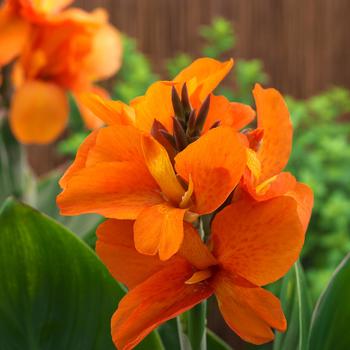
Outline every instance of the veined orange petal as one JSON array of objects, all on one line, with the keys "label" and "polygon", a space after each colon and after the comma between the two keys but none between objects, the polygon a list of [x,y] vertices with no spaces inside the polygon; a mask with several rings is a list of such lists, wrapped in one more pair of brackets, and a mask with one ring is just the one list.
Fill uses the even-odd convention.
[{"label": "veined orange petal", "polygon": [[224,269],[239,275],[258,286],[274,282],[286,273],[298,257],[303,245],[305,232],[299,220],[296,201],[286,195],[262,202],[258,202],[248,198],[241,199],[223,209],[215,218],[212,225],[213,254],[222,265]]},{"label": "veined orange petal", "polygon": [[114,278],[123,283],[130,289],[141,283],[153,275],[168,264],[173,264],[181,258],[177,257],[170,259],[166,262],[161,261],[158,257],[141,254],[135,249],[133,228],[134,222],[127,220],[121,220],[109,219],[100,225],[97,230],[96,252],[107,267]]},{"label": "veined orange petal", "polygon": [[179,182],[177,178],[171,162],[165,148],[152,137],[145,134],[142,139],[142,147],[145,161],[150,172],[155,180],[158,184],[164,196],[171,201],[176,205],[180,204],[185,193],[185,191]]},{"label": "veined orange petal", "polygon": [[199,270],[204,270],[209,267],[217,264],[217,260],[213,256],[207,247],[201,239],[196,229],[191,225],[187,223],[184,223],[184,238],[178,254],[184,258]]},{"label": "veined orange petal", "polygon": [[61,188],[65,188],[70,178],[78,171],[86,166],[86,162],[89,152],[91,149],[95,144],[97,136],[99,130],[95,130],[88,136],[87,137],[80,146],[78,150],[74,161],[66,171],[64,175],[62,177],[59,182],[59,184]]},{"label": "veined orange petal", "polygon": [[135,219],[144,208],[163,202],[163,199],[155,189],[157,186],[147,172],[136,163],[128,162],[104,162],[91,167],[85,168],[76,172],[67,182],[63,191],[57,198],[57,203],[61,211],[61,215],[76,215],[86,213],[97,213],[109,218],[126,219]]},{"label": "veined orange petal", "polygon": [[109,24],[104,24],[93,34],[92,45],[90,53],[82,63],[85,74],[89,75],[92,81],[106,79],[114,75],[120,68],[122,60],[122,43],[120,34],[115,27]]},{"label": "veined orange petal", "polygon": [[27,42],[30,31],[30,24],[28,23],[16,13],[14,9],[5,2],[0,9],[0,67],[8,63],[12,60],[19,55],[25,44]]},{"label": "veined orange petal", "polygon": [[281,94],[276,89],[264,89],[258,84],[256,84],[253,93],[256,102],[258,127],[264,129],[264,134],[262,142],[258,151],[258,156],[261,162],[262,167],[261,182],[281,172],[287,164],[290,155],[292,144],[292,135],[293,133],[291,121],[287,106]]},{"label": "veined orange petal", "polygon": [[202,101],[212,92],[228,73],[231,69],[233,65],[233,60],[231,59],[225,62],[221,62],[211,58],[199,58],[190,65],[183,70],[174,78],[174,82],[182,83],[190,81],[194,78],[196,79],[196,94],[199,100]]},{"label": "veined orange petal", "polygon": [[158,253],[161,260],[167,260],[173,256],[179,249],[183,240],[184,234],[184,224],[183,222],[186,209],[173,208],[165,203],[161,203],[145,209],[139,214],[135,222],[134,229],[134,233],[135,247],[140,253],[148,255],[154,255]]},{"label": "veined orange petal", "polygon": [[109,125],[119,124],[122,125],[130,125],[134,124],[135,117],[135,113],[133,109],[127,105],[120,101],[115,101],[103,98],[99,95],[90,93],[78,93],[78,99],[83,106],[88,109],[99,118]]},{"label": "veined orange petal", "polygon": [[236,285],[229,275],[220,272],[215,278],[214,287],[220,310],[225,320],[230,327],[234,331],[244,340],[257,345],[269,342],[275,338],[271,328],[275,328],[280,331],[286,331],[287,324],[280,302],[273,294],[261,288],[257,287],[247,288]]},{"label": "veined orange petal", "polygon": [[219,127],[209,131],[204,135],[187,147],[175,157],[175,167],[178,174],[187,181],[192,177],[194,187],[195,203],[193,211],[200,214],[210,213],[220,206],[226,199],[238,183],[243,173],[246,163],[246,153],[242,142],[237,132],[231,128],[225,127]]},{"label": "veined orange petal", "polygon": [[210,101],[210,105],[207,117],[203,129],[203,133],[207,132],[211,127],[214,123],[220,121],[220,126],[227,126],[239,130],[248,124],[253,120],[255,116],[255,112],[250,106],[239,103],[233,103],[228,101],[226,97],[220,96],[211,95]]},{"label": "veined orange petal", "polygon": [[89,155],[86,164],[87,168],[103,162],[131,162],[137,164],[140,168],[145,177],[144,181],[153,182],[155,185],[155,189],[159,189],[149,172],[145,162],[142,147],[142,133],[133,126],[114,125],[108,127],[102,128],[98,134],[93,148],[89,151]]},{"label": "veined orange petal", "polygon": [[32,143],[43,144],[52,142],[59,136],[64,129],[68,120],[69,108],[66,96],[65,91],[55,84],[38,81],[28,81],[17,90],[13,96],[10,114],[10,124],[13,132],[17,139],[23,143]]},{"label": "veined orange petal", "polygon": [[287,196],[290,196],[296,200],[297,204],[297,208],[300,220],[303,227],[305,231],[306,231],[311,215],[312,209],[314,202],[314,198],[313,193],[310,187],[305,184],[298,182],[293,190],[286,193]]},{"label": "veined orange petal", "polygon": [[[79,109],[81,115],[87,128],[91,130],[91,129],[95,129],[103,126],[104,124],[103,120],[100,118],[84,105],[80,99],[81,94],[74,94],[74,97]],[[109,96],[108,92],[104,89],[100,87],[96,86],[92,86],[90,90],[90,92],[98,96],[99,96],[103,99],[107,100]]]},{"label": "veined orange petal", "polygon": [[147,335],[154,329],[166,321],[177,316],[210,296],[213,292],[212,288],[205,282],[192,285],[185,284],[185,281],[189,279],[193,273],[192,267],[187,262],[179,262],[175,264],[171,264],[151,277],[141,284],[131,290],[122,300],[119,304],[118,308],[112,319],[112,337],[115,345],[121,350],[128,350],[132,349]]},{"label": "veined orange petal", "polygon": [[135,108],[136,118],[136,126],[141,130],[147,132],[151,130],[154,120],[157,120],[163,124],[170,133],[173,129],[173,123],[172,118],[174,114],[171,97],[172,85],[167,82],[159,81],[152,84],[147,90],[146,95],[135,99],[131,102],[131,107]]}]

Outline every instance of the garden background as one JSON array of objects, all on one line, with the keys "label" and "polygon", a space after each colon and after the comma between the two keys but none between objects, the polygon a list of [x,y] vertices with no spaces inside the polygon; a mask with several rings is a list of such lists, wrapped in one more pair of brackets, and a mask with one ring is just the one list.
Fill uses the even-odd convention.
[{"label": "garden background", "polygon": [[[101,6],[108,10],[111,22],[124,34],[124,62],[122,68],[113,79],[106,83],[112,92],[113,98],[128,101],[134,97],[143,94],[149,84],[157,78],[169,79],[195,58],[205,55],[221,59],[234,57],[236,61],[233,74],[225,81],[225,90],[221,91],[232,99],[252,103],[250,92],[254,82],[278,88],[287,98],[295,129],[293,153],[288,167],[299,181],[306,182],[313,188],[315,195],[315,205],[302,258],[303,265],[311,292],[312,304],[316,301],[335,268],[350,250],[350,116],[350,71],[347,66],[350,61],[350,49],[347,29],[350,12],[350,2],[346,0],[308,0],[304,1],[286,0],[282,1],[272,0],[176,0],[80,0],[74,4],[88,10]],[[71,130],[53,145],[45,146],[26,145],[30,163],[36,174],[45,179],[48,173],[57,167],[63,167],[76,151],[77,146],[87,133],[73,123],[78,119],[73,116],[77,112],[73,107]],[[215,313],[209,320],[210,327],[236,347],[239,342]],[[40,197],[36,206],[51,215],[49,204],[40,202]],[[42,181],[40,190],[53,190]]]}]

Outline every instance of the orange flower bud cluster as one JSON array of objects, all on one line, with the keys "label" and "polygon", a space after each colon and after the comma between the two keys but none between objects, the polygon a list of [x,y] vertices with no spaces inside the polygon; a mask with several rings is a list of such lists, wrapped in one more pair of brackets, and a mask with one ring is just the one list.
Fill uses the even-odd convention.
[{"label": "orange flower bud cluster", "polygon": [[[215,294],[222,314],[229,326],[243,339],[254,344],[262,344],[275,338],[271,328],[284,331],[287,325],[279,300],[262,287],[282,277],[297,259],[302,247],[313,203],[313,194],[307,185],[298,182],[290,173],[283,172],[291,152],[292,127],[287,107],[280,93],[274,89],[265,89],[257,84],[253,91],[257,112],[257,128],[241,130],[255,119],[256,112],[250,107],[213,94],[215,88],[231,69],[234,61],[220,62],[206,57],[195,61],[171,81],[159,81],[150,86],[145,95],[137,98],[128,105],[89,94],[81,94],[81,102],[108,125],[91,133],[79,149],[75,160],[60,181],[62,192],[56,199],[63,215],[98,213],[108,218],[97,230],[97,252],[115,278],[130,288],[112,318],[112,337],[118,349],[132,349],[149,333],[163,322],[178,315]],[[204,238],[198,232],[203,215],[210,218],[210,230]]]},{"label": "orange flower bud cluster", "polygon": [[[11,105],[10,118],[10,125],[16,137],[23,143],[49,143],[58,137],[67,124],[69,109],[67,98],[67,92],[72,92],[76,98],[79,106],[79,93],[91,91],[99,94],[104,97],[109,96],[106,91],[92,84],[96,81],[110,77],[119,69],[121,62],[121,41],[119,32],[109,24],[106,12],[101,9],[97,9],[91,13],[75,8],[64,9],[73,0],[60,0],[56,1],[6,0],[0,11],[0,66],[5,65],[17,57],[12,74],[15,90]],[[88,128],[92,129],[103,124],[101,120],[81,106],[81,113]]]}]

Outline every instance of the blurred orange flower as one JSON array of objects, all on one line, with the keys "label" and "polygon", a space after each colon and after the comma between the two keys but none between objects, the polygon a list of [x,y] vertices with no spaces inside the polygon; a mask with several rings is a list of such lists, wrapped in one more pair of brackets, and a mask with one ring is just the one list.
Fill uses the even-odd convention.
[{"label": "blurred orange flower", "polygon": [[[301,204],[289,196],[281,196],[270,200],[258,202],[248,197],[239,200],[227,206],[217,214],[212,224],[210,250],[203,243],[192,225],[185,223],[185,237],[179,252],[166,262],[161,261],[154,257],[139,254],[133,245],[133,221],[108,220],[98,228],[96,250],[114,278],[128,286],[129,291],[119,304],[111,322],[113,340],[118,349],[125,350],[134,348],[145,336],[162,323],[178,315],[204,300],[215,294],[222,314],[230,328],[246,341],[256,344],[266,343],[275,338],[271,328],[285,332],[287,324],[279,301],[273,294],[260,287],[277,280],[285,274],[298,257],[303,244],[306,227],[301,224],[298,207]],[[306,225],[310,217],[313,199],[311,190],[296,194],[304,199],[304,217]]]},{"label": "blurred orange flower", "polygon": [[[23,33],[18,28],[13,34],[9,33],[6,38],[11,38],[11,43],[19,42],[13,45],[19,51],[12,50],[11,56],[0,58],[0,62],[6,62],[19,55],[13,71],[13,79],[16,90],[13,97],[10,115],[10,124],[15,135],[22,143],[48,143],[57,138],[66,125],[68,117],[68,104],[66,93],[70,91],[77,95],[85,91],[92,91],[104,97],[108,96],[107,92],[99,88],[93,86],[93,82],[110,77],[119,69],[121,62],[121,45],[120,36],[117,30],[109,24],[106,12],[100,9],[90,13],[74,8],[60,11],[72,1],[45,1],[37,2],[23,0],[19,1],[9,1],[5,6],[3,13],[12,13],[12,23],[15,17],[21,24],[26,23],[26,29],[29,23],[29,35],[23,40]],[[101,120],[82,107],[82,115],[89,129],[103,125]],[[0,52],[7,44],[0,35]],[[3,21],[3,26],[8,29],[9,25]]]},{"label": "blurred orange flower", "polygon": [[[224,76],[223,72],[227,73],[226,65],[233,66],[230,62],[222,63],[208,59],[199,60],[182,72],[174,82],[168,83],[159,82],[152,85],[144,97],[140,97],[131,107],[94,98],[90,104],[95,114],[112,125],[93,133],[80,148],[75,161],[60,182],[63,191],[58,197],[58,204],[63,215],[72,215],[95,212],[111,218],[136,220],[134,227],[136,248],[142,253],[149,255],[159,254],[161,260],[168,259],[177,252],[182,242],[184,234],[183,222],[193,222],[201,215],[211,213],[221,206],[241,179],[246,165],[246,156],[244,140],[234,127],[218,126],[214,128],[206,127],[207,120],[214,125],[216,121],[210,114],[213,109],[210,97],[205,98]],[[177,79],[181,80],[182,99],[181,101],[174,87]],[[218,119],[219,122],[237,117],[236,113],[229,111],[227,119]],[[191,106],[192,101],[198,105],[198,114]],[[222,110],[219,102],[214,102],[215,109]],[[219,113],[214,116],[226,116]]]}]

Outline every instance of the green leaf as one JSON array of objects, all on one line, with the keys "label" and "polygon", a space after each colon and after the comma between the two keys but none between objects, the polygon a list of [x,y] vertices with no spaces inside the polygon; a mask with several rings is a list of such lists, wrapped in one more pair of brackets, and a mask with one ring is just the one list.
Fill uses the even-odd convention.
[{"label": "green leaf", "polygon": [[209,329],[207,329],[207,346],[208,350],[232,350],[232,347],[230,346],[219,337],[212,331]]},{"label": "green leaf", "polygon": [[350,347],[350,334],[349,330],[350,310],[349,295],[350,297],[350,254],[348,254],[340,264],[334,273],[328,285],[319,299],[315,308],[312,319],[309,344],[309,350],[348,350]]},{"label": "green leaf", "polygon": [[273,350],[306,350],[311,316],[311,303],[306,284],[304,273],[300,262],[296,262],[284,278],[283,277],[280,295],[281,303],[287,319],[288,325],[287,331],[284,333],[277,332],[273,347]]},{"label": "green leaf", "polygon": [[[5,203],[0,213],[0,335],[2,349],[68,349],[100,350],[115,349],[110,336],[110,319],[124,293],[124,289],[110,276],[107,270],[90,248],[72,233],[51,219],[31,208],[10,198]],[[153,333],[147,339],[153,350],[163,349],[157,335]]]}]

